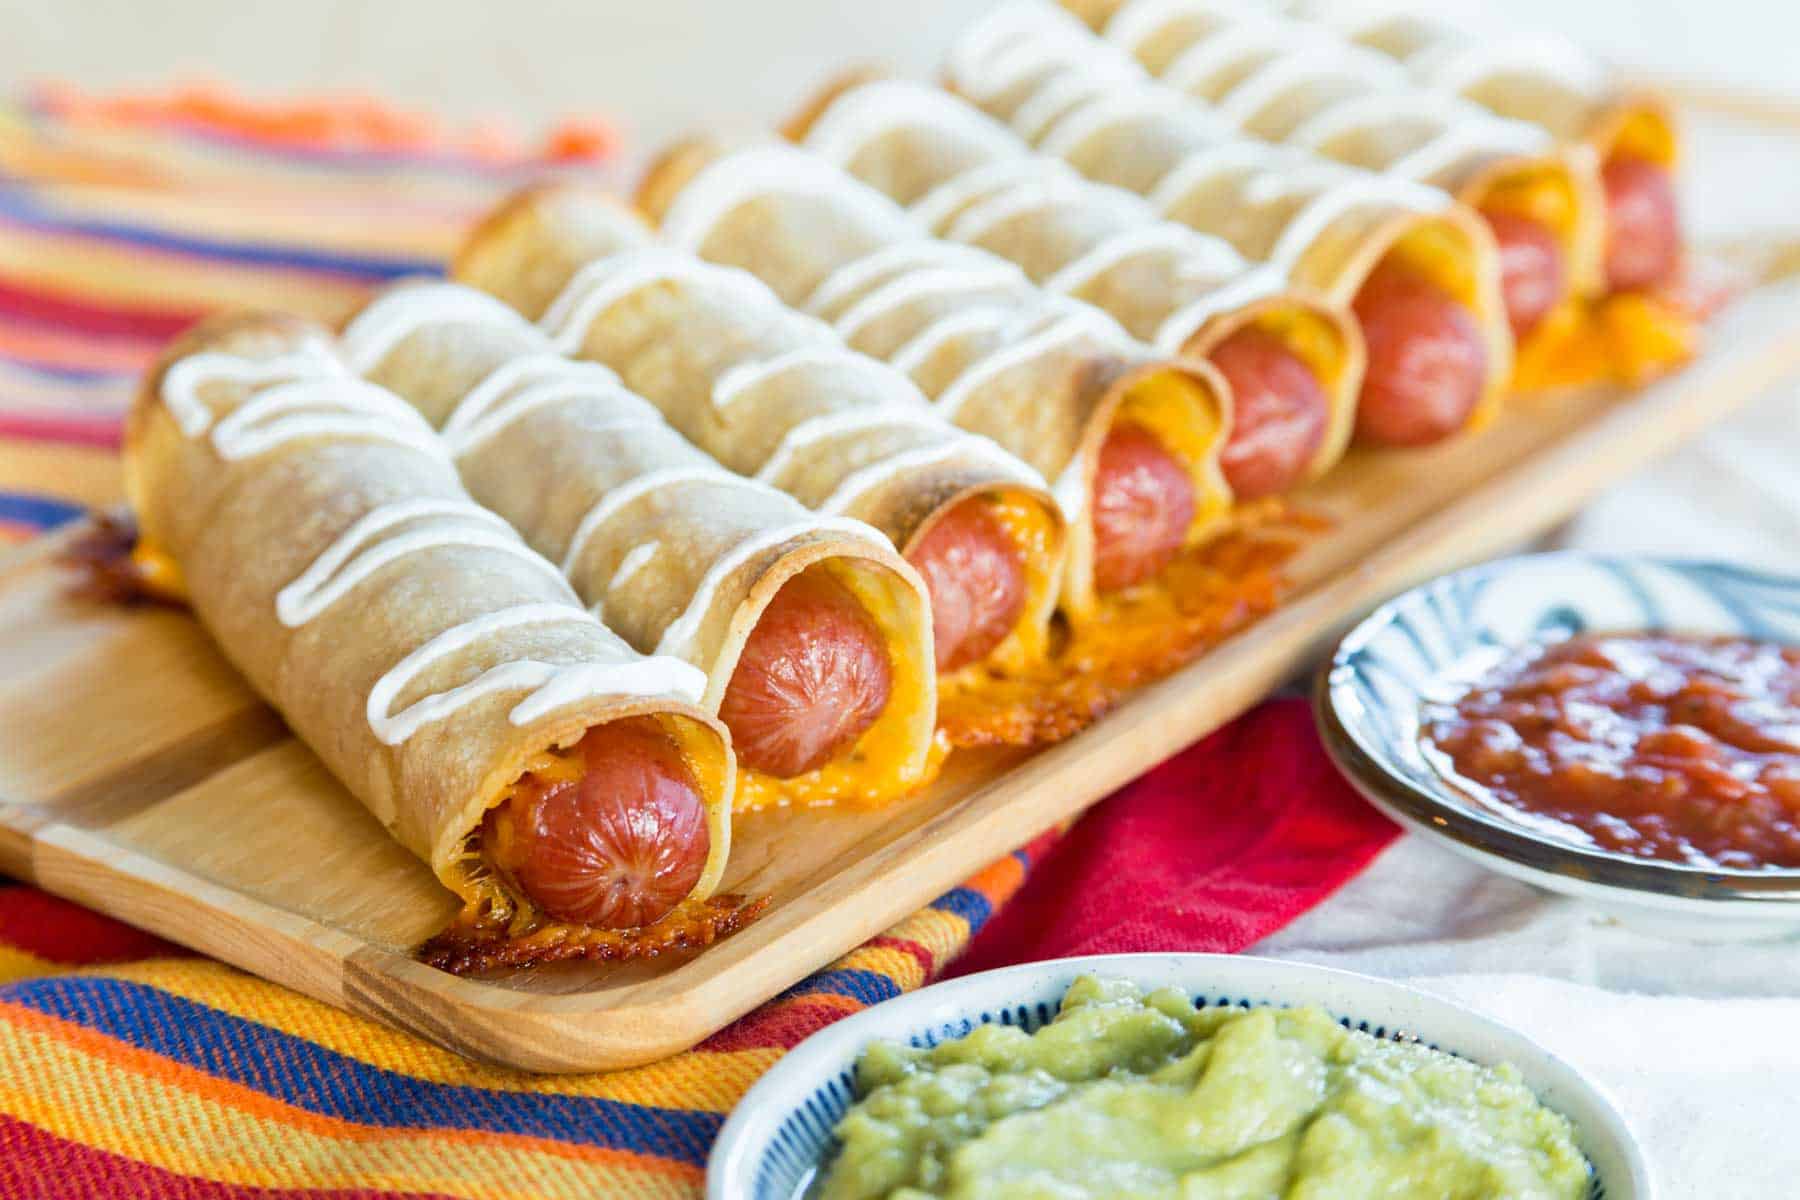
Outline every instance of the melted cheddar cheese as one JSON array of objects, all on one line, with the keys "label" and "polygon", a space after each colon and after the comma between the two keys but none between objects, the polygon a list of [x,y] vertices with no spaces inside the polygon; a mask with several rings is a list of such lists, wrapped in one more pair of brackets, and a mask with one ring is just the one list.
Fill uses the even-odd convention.
[{"label": "melted cheddar cheese", "polygon": [[137,585],[150,597],[174,603],[185,603],[187,598],[185,581],[180,568],[173,558],[141,538],[131,553],[130,560],[137,577]]},{"label": "melted cheddar cheese", "polygon": [[1172,367],[1149,371],[1128,384],[1113,423],[1142,425],[1187,466],[1195,488],[1195,511],[1185,540],[1188,547],[1198,544],[1229,512],[1232,499],[1217,462],[1227,428],[1222,399],[1203,378],[1183,369]]},{"label": "melted cheddar cheese", "polygon": [[1337,325],[1310,308],[1288,306],[1280,309],[1263,312],[1250,322],[1251,326],[1279,341],[1285,349],[1305,364],[1329,393],[1338,390],[1348,363],[1343,333]]},{"label": "melted cheddar cheese", "polygon": [[1242,508],[1231,517],[1232,529],[1182,554],[1153,582],[1103,597],[1092,614],[1061,627],[1056,654],[1036,670],[1010,676],[990,671],[979,677],[957,677],[940,688],[939,727],[947,740],[959,746],[1042,744],[1066,739],[1096,719],[1133,688],[1176,669],[1273,610],[1289,587],[1282,567],[1322,525],[1272,499]]},{"label": "melted cheddar cheese", "polygon": [[[934,669],[929,652],[921,660],[912,654],[892,652],[899,643],[890,639],[891,686],[888,704],[880,716],[845,753],[814,771],[784,780],[740,767],[733,807],[737,812],[780,806],[810,806],[836,804],[875,808],[918,790],[936,777],[944,754],[934,746],[922,756],[914,737],[919,705],[935,695],[935,685],[921,675]],[[811,569],[827,569],[854,594],[884,632],[909,628],[897,585],[891,586],[875,572],[840,569],[834,564],[820,564]]]},{"label": "melted cheddar cheese", "polygon": [[[1051,650],[1049,624],[1043,619],[1045,599],[1060,582],[1062,563],[1057,524],[1038,499],[1022,493],[1008,493],[990,502],[990,510],[1024,554],[1028,572],[1027,597],[1018,626],[986,659],[938,676],[939,738],[947,745],[1031,744],[1037,740],[1031,722],[1021,714],[1022,700],[1009,680],[1041,676]],[[953,706],[958,716],[950,725],[942,720],[946,705]]]},{"label": "melted cheddar cheese", "polygon": [[947,678],[986,665],[1015,670],[1041,662],[1048,652],[1048,631],[1043,616],[1050,593],[1058,586],[1061,577],[1062,551],[1059,522],[1042,500],[1027,493],[1008,491],[987,501],[987,508],[1019,549],[1026,568],[1026,596],[1018,626],[987,656],[986,664],[972,664],[949,676],[940,676],[940,690]]},{"label": "melted cheddar cheese", "polygon": [[1518,391],[1544,391],[1598,384],[1641,385],[1687,362],[1698,349],[1701,322],[1678,300],[1650,293],[1622,293],[1587,302],[1570,301],[1551,314],[1521,347],[1516,361],[1513,384]]},{"label": "melted cheddar cheese", "polygon": [[788,780],[740,768],[734,811],[743,812],[773,807],[839,805],[873,809],[917,790],[935,779],[950,747],[935,737],[921,769],[903,770],[883,761],[883,746],[868,744],[880,725],[875,726],[848,753],[814,771]]}]

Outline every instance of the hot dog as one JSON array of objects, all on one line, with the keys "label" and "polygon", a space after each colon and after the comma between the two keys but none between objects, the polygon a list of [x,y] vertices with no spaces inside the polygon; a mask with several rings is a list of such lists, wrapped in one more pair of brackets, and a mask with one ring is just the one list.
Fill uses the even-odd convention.
[{"label": "hot dog", "polygon": [[1567,263],[1560,245],[1552,230],[1541,222],[1509,211],[1484,210],[1482,214],[1499,246],[1503,298],[1508,320],[1516,339],[1530,332],[1565,297],[1568,287]]},{"label": "hot dog", "polygon": [[1487,367],[1487,348],[1477,321],[1466,305],[1411,268],[1391,260],[1378,266],[1365,282],[1352,305],[1368,344],[1368,369],[1358,405],[1356,432],[1359,439],[1383,445],[1414,446],[1435,442],[1463,429],[1481,399]]},{"label": "hot dog", "polygon": [[983,499],[975,498],[963,501],[941,516],[905,555],[924,579],[931,598],[936,664],[939,673],[954,670],[988,656],[1016,625],[1026,600],[1026,579],[1021,549]]},{"label": "hot dog", "polygon": [[509,798],[486,814],[481,842],[486,860],[546,914],[560,920],[611,929],[641,928],[664,916],[691,892],[705,865],[710,847],[705,808],[695,775],[674,744],[651,719],[617,721],[589,730],[577,747],[581,774],[574,780],[549,780],[527,773]]},{"label": "hot dog", "polygon": [[1605,266],[1608,285],[1612,291],[1643,290],[1671,280],[1679,265],[1682,242],[1672,176],[1665,167],[1640,157],[1618,155],[1606,164],[1601,175],[1606,196],[1607,226]]},{"label": "hot dog", "polygon": [[821,767],[871,726],[886,706],[893,684],[892,668],[883,635],[851,590],[822,570],[807,570],[785,582],[765,609],[746,643],[721,702],[719,715],[731,732],[740,765],[780,778],[790,778]]},{"label": "hot dog", "polygon": [[1253,327],[1246,327],[1225,338],[1208,356],[1227,378],[1235,401],[1232,434],[1221,454],[1221,466],[1237,500],[1248,500],[1285,492],[1300,483],[1326,435],[1330,416],[1327,392],[1312,368],[1274,336]]},{"label": "hot dog", "polygon": [[1116,591],[1145,581],[1156,575],[1180,550],[1196,509],[1195,489],[1187,469],[1148,428],[1130,423],[1118,425],[1110,432],[1099,453],[1092,494],[1096,589],[1103,592]]}]

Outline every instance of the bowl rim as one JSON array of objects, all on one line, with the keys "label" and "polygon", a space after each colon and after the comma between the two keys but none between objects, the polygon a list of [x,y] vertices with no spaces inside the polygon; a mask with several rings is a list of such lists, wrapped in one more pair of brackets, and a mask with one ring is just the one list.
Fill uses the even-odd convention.
[{"label": "bowl rim", "polygon": [[[854,1062],[858,1052],[874,1038],[898,1038],[951,1021],[971,1019],[976,1012],[1024,1004],[1032,989],[1059,985],[1064,989],[1080,975],[1097,974],[1161,986],[1179,986],[1201,996],[1240,990],[1265,993],[1276,1008],[1318,1003],[1335,1017],[1414,1034],[1430,1044],[1480,1040],[1498,1051],[1484,1065],[1506,1060],[1516,1066],[1536,1093],[1555,1088],[1566,1107],[1573,1101],[1586,1110],[1583,1120],[1568,1116],[1585,1150],[1609,1145],[1625,1175],[1604,1177],[1610,1200],[1656,1200],[1650,1168],[1634,1132],[1605,1088],[1521,1031],[1450,1000],[1380,977],[1295,961],[1247,955],[1198,952],[1146,952],[1069,957],[1005,967],[941,982],[880,1002],[813,1033],[781,1057],[738,1101],[720,1131],[707,1160],[705,1200],[750,1200],[754,1169],[776,1130],[802,1100]],[[1307,993],[1343,993],[1343,1003]],[[1464,1037],[1442,1035],[1443,1028],[1459,1026]]]},{"label": "bowl rim", "polygon": [[[1452,582],[1494,576],[1526,563],[1558,560],[1607,564],[1631,564],[1666,570],[1701,570],[1724,573],[1800,593],[1800,578],[1705,558],[1592,553],[1573,549],[1505,556],[1428,579],[1383,602],[1348,630],[1316,672],[1313,690],[1315,722],[1329,756],[1358,791],[1405,826],[1442,839],[1480,859],[1498,859],[1533,876],[1576,884],[1582,893],[1610,892],[1687,907],[1691,904],[1767,917],[1800,917],[1800,868],[1747,869],[1702,867],[1658,859],[1643,859],[1543,836],[1527,826],[1478,809],[1456,797],[1448,780],[1439,780],[1442,791],[1427,789],[1389,769],[1380,751],[1366,743],[1339,708],[1348,691],[1338,685],[1351,657],[1427,590]],[[1648,633],[1662,627],[1645,624],[1637,629]]]}]

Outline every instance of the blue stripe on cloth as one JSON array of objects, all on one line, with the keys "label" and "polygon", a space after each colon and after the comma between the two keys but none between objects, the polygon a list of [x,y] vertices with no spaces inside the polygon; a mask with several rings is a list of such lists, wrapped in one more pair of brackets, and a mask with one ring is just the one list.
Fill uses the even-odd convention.
[{"label": "blue stripe on cloth", "polygon": [[837,995],[854,999],[865,1005],[872,1005],[900,995],[902,990],[894,979],[880,972],[856,969],[820,971],[783,992],[779,998],[788,999],[813,995]]},{"label": "blue stripe on cloth", "polygon": [[42,530],[51,529],[80,517],[85,510],[80,506],[52,498],[22,493],[0,492],[0,521]]},{"label": "blue stripe on cloth", "polygon": [[380,1128],[456,1129],[519,1135],[629,1151],[702,1165],[723,1119],[720,1114],[660,1108],[589,1097],[492,1090],[434,1083],[374,1067],[306,1040],[143,985],[115,979],[66,977],[26,980],[0,989],[0,999],[85,1028],[314,1113]]},{"label": "blue stripe on cloth", "polygon": [[58,214],[17,187],[0,187],[0,218],[38,231],[75,234],[146,249],[185,254],[194,257],[266,267],[291,268],[370,279],[391,279],[411,275],[440,275],[444,267],[438,261],[332,253],[298,247],[218,240],[160,231],[135,225]]},{"label": "blue stripe on cloth", "polygon": [[992,905],[988,898],[976,890],[966,887],[959,887],[948,892],[932,903],[930,907],[938,911],[961,917],[968,923],[971,935],[982,927],[992,913]]},{"label": "blue stripe on cloth", "polygon": [[11,368],[60,381],[89,383],[122,379],[136,379],[138,372],[125,369],[91,368],[49,363],[0,353],[0,362]]}]

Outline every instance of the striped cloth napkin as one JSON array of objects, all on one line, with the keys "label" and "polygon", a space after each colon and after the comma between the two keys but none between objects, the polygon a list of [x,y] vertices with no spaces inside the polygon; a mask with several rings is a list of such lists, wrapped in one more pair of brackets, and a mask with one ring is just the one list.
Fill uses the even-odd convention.
[{"label": "striped cloth napkin", "polygon": [[[691,1197],[701,1190],[705,1157],[726,1112],[783,1051],[828,1022],[932,980],[1022,885],[1033,862],[1056,855],[1018,919],[981,944],[983,966],[1077,948],[1241,949],[1317,903],[1385,847],[1393,832],[1326,771],[1302,708],[1288,701],[1210,739],[1119,794],[1068,834],[1039,838],[682,1056],[607,1076],[540,1078],[480,1065],[174,947],[21,884],[0,881],[0,1195],[174,1197]],[[204,89],[103,101],[58,88],[0,113],[0,540],[21,538],[118,499],[118,426],[137,374],[169,335],[218,306],[257,303],[337,319],[385,279],[436,271],[468,221],[514,185],[545,173],[609,171],[605,131],[575,124],[534,150],[488,131],[458,132],[360,100],[270,107]],[[1112,906],[1129,906],[1130,921],[1108,919]]]}]

